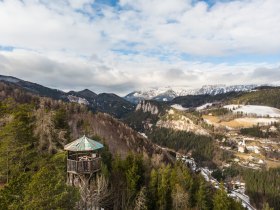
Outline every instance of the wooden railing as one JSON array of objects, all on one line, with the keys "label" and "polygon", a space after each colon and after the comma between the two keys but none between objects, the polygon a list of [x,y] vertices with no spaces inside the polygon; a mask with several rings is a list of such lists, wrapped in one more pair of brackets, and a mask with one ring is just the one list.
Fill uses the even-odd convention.
[{"label": "wooden railing", "polygon": [[96,171],[100,170],[101,166],[101,159],[102,158],[98,157],[91,160],[82,160],[78,161],[69,159],[67,159],[67,172],[80,173],[92,173]]}]

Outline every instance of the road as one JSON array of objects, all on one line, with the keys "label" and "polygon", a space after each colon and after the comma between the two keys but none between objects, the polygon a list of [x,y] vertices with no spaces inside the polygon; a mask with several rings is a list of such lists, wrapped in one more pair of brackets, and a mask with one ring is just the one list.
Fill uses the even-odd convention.
[{"label": "road", "polygon": [[[211,182],[214,186],[214,187],[218,189],[220,185],[220,183],[213,177],[212,177],[211,173],[207,168],[199,167],[193,158],[189,159],[185,159],[187,158],[181,160],[185,161],[185,163],[190,165],[192,170],[200,170],[202,175],[207,182]],[[238,198],[241,202],[243,206],[248,208],[248,210],[256,210],[250,203],[249,198],[247,195],[239,193],[240,192],[234,191],[230,191],[232,192],[228,194],[228,196],[236,198]],[[162,151],[167,153],[170,151],[175,152],[177,157],[186,157],[185,155],[174,151],[174,150],[167,148],[162,147],[158,145],[155,145],[160,148],[161,148]],[[225,186],[225,190],[228,191],[228,190]]]},{"label": "road", "polygon": [[[229,197],[238,198],[241,202],[244,207],[247,207],[248,210],[257,210],[250,204],[249,197],[246,195],[241,193],[234,190],[235,191],[231,191],[231,193],[228,193],[228,195]],[[206,168],[200,167],[195,167],[197,168],[192,168],[192,170],[200,170],[201,175],[202,175],[207,182],[211,182],[214,186],[214,187],[218,189],[220,187],[220,183],[213,177],[212,176],[210,171]],[[184,161],[186,162],[186,163],[197,166],[196,161],[195,163],[194,159],[189,159]],[[225,190],[228,191],[228,190],[225,186]]]},{"label": "road", "polygon": [[243,206],[248,208],[248,210],[257,210],[250,204],[249,200],[249,198],[247,195],[247,197],[240,193],[235,191],[232,191],[231,194],[232,194],[239,198],[241,201],[243,205]]}]

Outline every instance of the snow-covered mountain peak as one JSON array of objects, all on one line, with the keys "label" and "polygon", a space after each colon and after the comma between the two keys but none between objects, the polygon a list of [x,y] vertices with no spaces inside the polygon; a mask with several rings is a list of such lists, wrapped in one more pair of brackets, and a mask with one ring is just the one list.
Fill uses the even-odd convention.
[{"label": "snow-covered mountain peak", "polygon": [[230,92],[249,91],[257,87],[259,85],[234,85],[228,86],[223,84],[219,84],[217,85],[205,85],[200,88],[194,89],[189,88],[191,87],[185,86],[178,86],[172,87],[168,86],[166,87],[148,88],[143,90],[135,91],[125,96],[125,99],[131,102],[135,103],[139,103],[139,101],[144,100],[170,101],[176,97],[180,96],[193,95],[202,95],[206,94],[213,95],[221,94],[225,93]]}]

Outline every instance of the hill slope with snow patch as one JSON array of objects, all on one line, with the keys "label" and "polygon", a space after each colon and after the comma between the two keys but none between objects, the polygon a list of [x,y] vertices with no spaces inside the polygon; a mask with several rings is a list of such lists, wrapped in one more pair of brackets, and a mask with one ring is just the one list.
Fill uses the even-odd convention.
[{"label": "hill slope with snow patch", "polygon": [[256,105],[237,105],[231,104],[233,105],[227,105],[223,107],[231,110],[235,113],[240,112],[241,114],[241,112],[245,114],[251,115],[255,115],[261,117],[276,117],[276,118],[280,117],[280,110],[273,107]]}]

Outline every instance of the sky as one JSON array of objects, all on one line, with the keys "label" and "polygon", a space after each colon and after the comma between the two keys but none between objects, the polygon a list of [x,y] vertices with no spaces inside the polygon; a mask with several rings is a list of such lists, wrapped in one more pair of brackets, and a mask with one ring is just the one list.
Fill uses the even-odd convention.
[{"label": "sky", "polygon": [[13,76],[54,88],[65,90],[81,90],[87,88],[95,92],[113,92],[120,95],[124,95],[134,90],[145,89],[152,87],[181,86],[188,88],[197,88],[203,85],[222,84],[230,85],[249,84],[280,84],[280,0],[141,0],[0,0],[0,74]]}]

